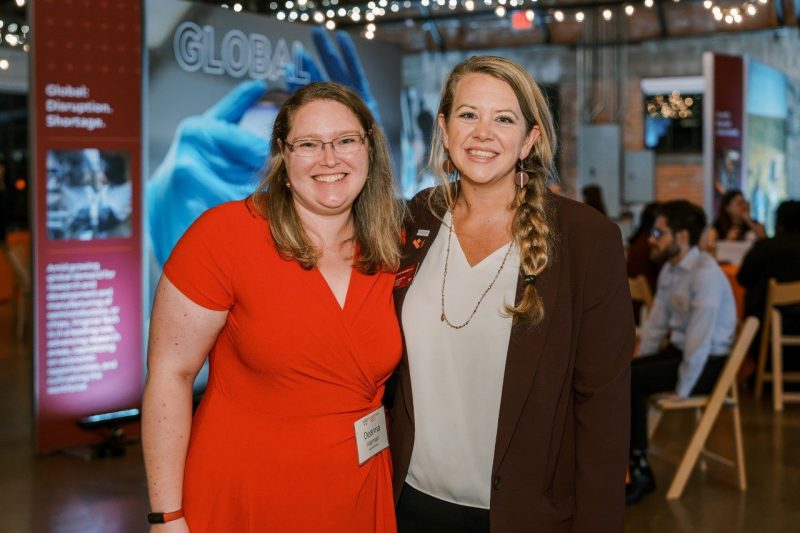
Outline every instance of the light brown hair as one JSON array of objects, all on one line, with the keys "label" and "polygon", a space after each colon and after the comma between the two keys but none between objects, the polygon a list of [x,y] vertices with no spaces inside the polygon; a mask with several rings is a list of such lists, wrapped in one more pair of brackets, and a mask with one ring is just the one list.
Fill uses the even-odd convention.
[{"label": "light brown hair", "polygon": [[[531,177],[526,187],[518,188],[512,206],[515,212],[512,227],[513,238],[519,247],[521,269],[524,276],[538,276],[551,262],[553,249],[552,208],[546,183],[555,177],[554,158],[558,146],[553,119],[542,91],[527,70],[507,59],[496,56],[474,56],[455,67],[446,80],[442,90],[438,113],[448,122],[451,117],[452,107],[458,84],[465,75],[476,73],[489,75],[507,83],[515,93],[524,118],[526,136],[536,125],[541,131],[529,155],[522,162],[522,167]],[[433,135],[429,165],[431,171],[437,175],[441,184],[433,190],[429,202],[434,212],[454,208],[459,189],[442,170],[442,164],[448,157],[443,141],[443,132],[438,120]],[[533,282],[526,285],[523,296],[519,304],[506,309],[516,322],[536,324],[544,318],[544,306]]]},{"label": "light brown hair", "polygon": [[264,177],[253,197],[256,208],[269,222],[271,234],[282,257],[298,261],[306,269],[314,268],[320,253],[313,244],[304,228],[296,211],[291,191],[287,186],[288,177],[282,147],[291,128],[293,119],[299,109],[311,102],[319,100],[331,100],[345,105],[356,117],[368,136],[369,168],[366,183],[354,202],[352,209],[354,232],[353,240],[358,252],[355,265],[360,271],[369,274],[382,270],[395,271],[399,263],[400,251],[399,237],[403,211],[395,193],[388,144],[382,131],[366,105],[356,93],[341,84],[326,82],[309,84],[295,92],[282,104],[273,126],[269,164]]}]

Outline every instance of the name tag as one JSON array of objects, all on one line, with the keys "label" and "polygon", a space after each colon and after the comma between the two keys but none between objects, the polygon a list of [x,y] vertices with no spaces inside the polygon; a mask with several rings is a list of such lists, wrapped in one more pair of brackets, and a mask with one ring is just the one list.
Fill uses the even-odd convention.
[{"label": "name tag", "polygon": [[413,280],[415,276],[419,263],[414,263],[398,271],[396,275],[393,287],[395,289],[403,288],[409,286]]},{"label": "name tag", "polygon": [[362,465],[373,456],[389,446],[384,407],[383,406],[360,419],[355,422],[355,432],[358,454],[359,465]]}]

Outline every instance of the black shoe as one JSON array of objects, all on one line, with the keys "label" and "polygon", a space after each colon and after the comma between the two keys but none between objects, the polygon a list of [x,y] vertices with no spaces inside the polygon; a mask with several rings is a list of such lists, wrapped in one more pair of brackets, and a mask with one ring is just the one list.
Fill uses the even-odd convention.
[{"label": "black shoe", "polygon": [[649,494],[655,490],[655,483],[652,471],[648,465],[641,465],[630,468],[631,483],[626,484],[626,504],[630,505],[638,503],[645,494]]}]

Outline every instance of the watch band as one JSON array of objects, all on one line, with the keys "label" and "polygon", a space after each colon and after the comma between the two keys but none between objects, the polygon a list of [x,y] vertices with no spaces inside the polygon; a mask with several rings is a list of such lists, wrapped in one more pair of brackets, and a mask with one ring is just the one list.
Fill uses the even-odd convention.
[{"label": "watch band", "polygon": [[183,509],[178,509],[180,510],[165,513],[161,512],[154,512],[148,513],[147,518],[148,523],[153,524],[161,524],[176,520],[182,518],[184,515]]}]

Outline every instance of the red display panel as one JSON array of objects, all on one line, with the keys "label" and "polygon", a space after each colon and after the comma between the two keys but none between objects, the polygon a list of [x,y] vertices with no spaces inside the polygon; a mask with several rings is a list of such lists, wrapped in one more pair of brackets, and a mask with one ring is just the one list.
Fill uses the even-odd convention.
[{"label": "red display panel", "polygon": [[714,190],[713,199],[713,208],[716,213],[721,195],[728,189],[743,189],[744,107],[744,63],[741,56],[714,55],[713,78],[713,184]]},{"label": "red display panel", "polygon": [[141,7],[138,1],[78,0],[38,0],[29,7],[35,36],[31,53],[32,82],[31,87],[35,185],[33,246],[35,287],[34,327],[36,450],[43,451],[94,442],[102,435],[78,428],[77,420],[88,415],[138,407],[141,397],[143,369],[142,347],[141,144],[142,87],[141,76]]}]

